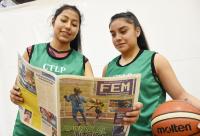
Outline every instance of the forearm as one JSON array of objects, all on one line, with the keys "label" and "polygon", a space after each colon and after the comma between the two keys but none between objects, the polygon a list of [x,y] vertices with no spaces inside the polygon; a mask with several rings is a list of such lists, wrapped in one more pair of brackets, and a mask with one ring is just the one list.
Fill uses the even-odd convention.
[{"label": "forearm", "polygon": [[197,98],[193,96],[186,92],[183,93],[183,95],[182,93],[178,99],[186,101],[190,103],[199,109],[200,109],[200,100]]},{"label": "forearm", "polygon": [[92,109],[94,106],[92,106],[88,108],[88,110]]}]

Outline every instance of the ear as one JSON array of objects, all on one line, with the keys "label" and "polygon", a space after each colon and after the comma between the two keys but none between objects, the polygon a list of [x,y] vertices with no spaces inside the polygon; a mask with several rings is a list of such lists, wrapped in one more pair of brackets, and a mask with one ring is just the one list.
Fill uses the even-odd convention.
[{"label": "ear", "polygon": [[55,22],[51,22],[51,25],[54,27]]},{"label": "ear", "polygon": [[53,27],[55,23],[55,18],[52,18],[51,23]]},{"label": "ear", "polygon": [[140,35],[141,31],[140,27],[136,27],[136,33],[137,39]]}]

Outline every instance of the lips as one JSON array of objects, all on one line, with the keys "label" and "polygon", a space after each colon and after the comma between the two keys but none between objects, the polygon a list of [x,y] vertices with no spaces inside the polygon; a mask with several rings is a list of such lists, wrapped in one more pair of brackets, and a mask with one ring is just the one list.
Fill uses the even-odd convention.
[{"label": "lips", "polygon": [[120,48],[121,47],[126,43],[118,43],[116,44],[115,45],[115,46]]},{"label": "lips", "polygon": [[71,32],[63,31],[61,31],[61,34],[65,36],[71,36],[73,34]]}]

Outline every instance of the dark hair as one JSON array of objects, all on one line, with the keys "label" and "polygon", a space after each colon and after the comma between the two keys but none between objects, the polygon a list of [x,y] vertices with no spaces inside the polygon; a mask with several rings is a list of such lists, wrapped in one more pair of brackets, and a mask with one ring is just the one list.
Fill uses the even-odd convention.
[{"label": "dark hair", "polygon": [[57,17],[58,16],[65,10],[69,9],[74,11],[78,14],[79,18],[80,25],[79,26],[79,30],[74,40],[71,41],[70,46],[71,48],[77,51],[80,51],[81,53],[81,32],[80,28],[81,24],[81,14],[78,8],[75,6],[64,4],[64,5],[57,9],[52,19],[52,24],[54,24]]},{"label": "dark hair", "polygon": [[119,18],[123,18],[127,20],[127,22],[132,23],[135,27],[139,27],[141,31],[140,35],[137,39],[137,43],[140,49],[145,50],[149,50],[149,47],[145,37],[144,33],[140,24],[136,16],[132,13],[128,11],[129,12],[124,12],[118,13],[112,16],[110,21],[109,28],[111,24],[114,20],[115,20]]}]

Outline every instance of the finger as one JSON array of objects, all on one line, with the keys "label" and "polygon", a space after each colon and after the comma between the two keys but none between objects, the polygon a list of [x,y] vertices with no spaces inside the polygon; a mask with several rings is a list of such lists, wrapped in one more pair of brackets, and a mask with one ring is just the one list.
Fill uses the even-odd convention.
[{"label": "finger", "polygon": [[21,92],[14,89],[12,89],[11,91],[10,89],[10,93],[14,95],[20,96],[21,94]]},{"label": "finger", "polygon": [[11,98],[11,100],[14,104],[18,104],[19,103],[15,100]]},{"label": "finger", "polygon": [[18,104],[23,103],[23,101],[19,101],[14,99],[10,100],[15,104],[20,105]]},{"label": "finger", "polygon": [[11,101],[15,103],[18,102],[23,102],[24,101],[23,98],[16,95],[11,94],[10,97]]},{"label": "finger", "polygon": [[11,101],[15,103],[23,102],[24,101],[23,98],[12,95],[11,96]]},{"label": "finger", "polygon": [[22,97],[14,96],[14,100],[16,100],[18,102],[23,102],[24,99]]},{"label": "finger", "polygon": [[138,119],[138,117],[134,117],[130,118],[124,117],[123,120],[123,124],[126,125],[132,124],[136,122]]},{"label": "finger", "polygon": [[126,117],[130,118],[131,117],[135,117],[139,116],[140,112],[140,110],[137,110],[129,112],[126,113]]},{"label": "finger", "polygon": [[17,101],[12,97],[14,96],[10,96],[10,100],[15,104],[17,104]]},{"label": "finger", "polygon": [[144,105],[140,102],[136,102],[133,107],[133,110],[141,110],[143,106]]}]

